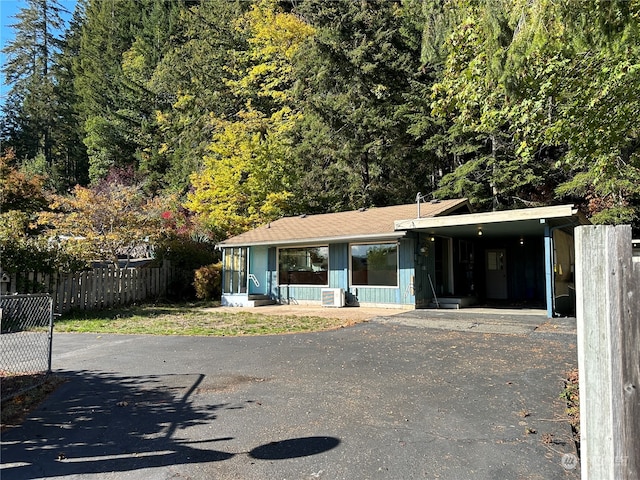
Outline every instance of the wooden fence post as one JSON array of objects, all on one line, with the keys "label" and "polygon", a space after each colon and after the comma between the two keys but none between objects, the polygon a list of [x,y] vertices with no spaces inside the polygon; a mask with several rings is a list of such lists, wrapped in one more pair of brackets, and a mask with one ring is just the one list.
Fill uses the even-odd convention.
[{"label": "wooden fence post", "polygon": [[575,231],[576,257],[577,331],[580,401],[581,468],[583,480],[631,480],[640,478],[640,264],[632,259],[631,226],[580,226]]}]

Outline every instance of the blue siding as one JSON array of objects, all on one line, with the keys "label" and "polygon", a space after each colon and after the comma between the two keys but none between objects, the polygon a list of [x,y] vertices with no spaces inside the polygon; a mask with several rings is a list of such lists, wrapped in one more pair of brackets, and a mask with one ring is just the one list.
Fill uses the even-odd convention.
[{"label": "blue siding", "polygon": [[342,288],[347,290],[349,278],[348,269],[349,253],[348,244],[333,244],[329,246],[329,266],[330,270],[329,275],[329,287],[334,288]]},{"label": "blue siding", "polygon": [[321,291],[322,287],[315,287],[283,285],[279,287],[279,301],[286,304],[290,303],[295,304],[301,301],[304,302],[321,302]]},{"label": "blue siding", "polygon": [[268,286],[268,294],[273,299],[279,300],[279,294],[277,282],[277,252],[275,247],[270,247],[268,250],[267,276]]},{"label": "blue siding", "polygon": [[351,292],[357,295],[359,303],[409,305],[415,305],[415,294],[414,289],[415,285],[414,250],[414,240],[410,238],[400,240],[399,250],[398,269],[399,267],[398,287],[352,287]]},{"label": "blue siding", "polygon": [[[415,305],[415,274],[414,261],[415,240],[410,238],[400,240],[398,264],[399,268],[399,287],[351,287],[350,283],[349,260],[349,243],[329,244],[329,288],[342,288],[356,296],[358,302],[368,304]],[[314,302],[320,303],[322,286],[293,286],[277,284],[277,250],[274,246],[267,250],[263,248],[256,249],[252,254],[268,256],[266,278],[269,294],[281,303]]]},{"label": "blue siding", "polygon": [[252,247],[249,251],[249,273],[254,275],[259,285],[256,285],[250,278],[248,281],[249,294],[268,294],[269,290],[268,283],[269,283],[268,264],[268,251],[267,247]]},{"label": "blue siding", "polygon": [[401,240],[399,251],[399,293],[400,297],[398,303],[405,305],[415,305],[415,244],[414,239],[409,238]]}]

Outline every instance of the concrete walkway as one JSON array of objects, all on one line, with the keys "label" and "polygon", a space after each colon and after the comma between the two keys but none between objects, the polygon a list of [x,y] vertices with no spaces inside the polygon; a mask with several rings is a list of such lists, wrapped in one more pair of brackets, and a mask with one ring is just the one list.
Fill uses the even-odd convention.
[{"label": "concrete walkway", "polygon": [[[2,434],[2,479],[62,478],[67,479],[349,479],[541,479],[579,479],[579,467],[572,463],[575,448],[560,396],[564,374],[576,364],[575,337],[569,332],[543,332],[537,327],[522,333],[481,331],[491,321],[477,315],[466,320],[479,325],[465,330],[425,325],[426,319],[412,318],[413,311],[376,317],[365,323],[333,331],[310,334],[223,338],[57,334],[54,339],[54,370],[70,379],[20,426]],[[464,320],[443,317],[439,321],[454,323]]]},{"label": "concrete walkway", "polygon": [[[314,305],[274,305],[255,308],[255,312],[263,315],[284,316],[288,315],[301,316],[319,316],[343,319],[346,325],[367,321],[416,327],[460,331],[475,330],[476,332],[510,334],[561,334],[576,335],[576,318],[548,318],[545,309],[518,308],[504,309],[481,307],[474,307],[459,309],[409,309],[362,307],[331,308]],[[248,310],[241,307],[218,307],[211,310],[234,313]]]}]

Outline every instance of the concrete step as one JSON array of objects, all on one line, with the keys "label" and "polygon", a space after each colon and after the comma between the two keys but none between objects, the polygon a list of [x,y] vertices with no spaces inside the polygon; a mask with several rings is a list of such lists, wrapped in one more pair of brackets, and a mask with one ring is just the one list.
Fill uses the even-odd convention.
[{"label": "concrete step", "polygon": [[446,297],[438,298],[437,301],[433,301],[429,304],[429,308],[437,308],[437,304],[439,304],[440,308],[457,309],[465,307],[471,306],[477,303],[477,298],[472,296],[466,297]]},{"label": "concrete step", "polygon": [[275,300],[267,299],[269,300],[255,300],[249,301],[250,306],[257,307],[261,306],[274,305],[276,304]]},{"label": "concrete step", "polygon": [[261,294],[250,294],[248,297],[248,301],[247,306],[252,307],[256,307],[276,304],[276,301],[272,299],[269,295]]},{"label": "concrete step", "polygon": [[428,308],[432,308],[451,309],[460,309],[460,304],[456,303],[444,303],[440,301],[439,301],[438,305],[434,302],[429,303],[427,307]]},{"label": "concrete step", "polygon": [[249,294],[248,297],[249,300],[269,300],[271,297],[269,295],[263,294]]}]

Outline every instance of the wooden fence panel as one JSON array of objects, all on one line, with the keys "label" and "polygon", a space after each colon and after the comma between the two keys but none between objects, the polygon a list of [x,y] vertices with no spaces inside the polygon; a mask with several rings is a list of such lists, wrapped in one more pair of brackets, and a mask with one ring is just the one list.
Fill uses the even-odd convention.
[{"label": "wooden fence panel", "polygon": [[96,287],[95,288],[96,274],[87,274],[87,309],[94,309],[95,305]]},{"label": "wooden fence panel", "polygon": [[86,309],[87,282],[87,272],[81,272],[78,276],[79,285],[78,286],[78,308],[82,310]]},{"label": "wooden fence panel", "polygon": [[576,229],[576,278],[581,437],[581,464],[583,480],[634,480],[640,478],[640,264],[632,259],[631,226],[583,226]]},{"label": "wooden fence panel", "polygon": [[105,291],[106,298],[105,307],[111,307],[114,302],[114,293],[115,287],[114,285],[115,281],[113,273],[113,269],[109,266],[106,270],[105,275],[106,286]]},{"label": "wooden fence panel", "polygon": [[151,298],[157,298],[167,294],[167,288],[174,274],[174,270],[169,262],[165,262],[161,267],[148,267],[120,269],[114,266],[98,267],[92,270],[70,274],[44,274],[36,272],[15,273],[8,276],[8,281],[4,281],[0,284],[3,294],[28,293],[50,293],[53,299],[55,312],[64,313],[74,308],[83,309],[95,309],[141,301]]},{"label": "wooden fence panel", "polygon": [[106,306],[105,279],[105,269],[101,267],[97,269],[96,277],[97,281],[97,286],[96,295],[97,299],[96,304],[96,308],[102,308]]}]

